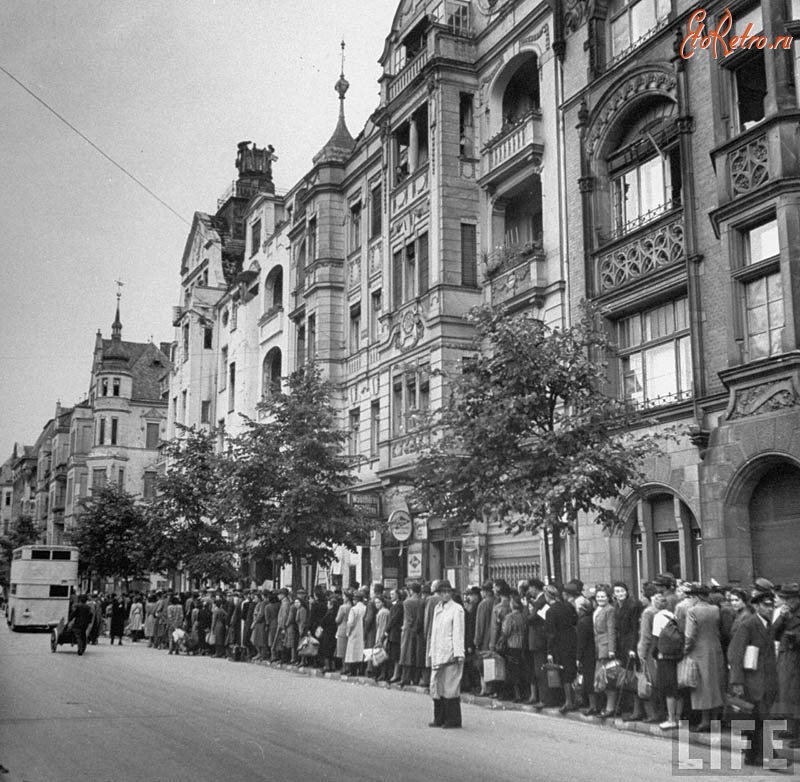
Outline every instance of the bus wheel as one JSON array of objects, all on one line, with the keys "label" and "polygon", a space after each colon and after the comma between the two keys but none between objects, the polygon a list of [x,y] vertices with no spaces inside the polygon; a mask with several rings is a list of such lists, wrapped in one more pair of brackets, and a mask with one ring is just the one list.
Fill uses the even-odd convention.
[{"label": "bus wheel", "polygon": [[17,632],[17,626],[15,623],[15,616],[13,612],[11,613],[9,624],[12,632]]},{"label": "bus wheel", "polygon": [[50,644],[51,648],[51,652],[55,653],[57,648],[58,638],[58,629],[52,629],[51,632]]}]

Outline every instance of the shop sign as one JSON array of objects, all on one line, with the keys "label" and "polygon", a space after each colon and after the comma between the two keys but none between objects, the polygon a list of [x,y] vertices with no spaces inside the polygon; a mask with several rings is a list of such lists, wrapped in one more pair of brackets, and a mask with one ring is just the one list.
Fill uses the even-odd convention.
[{"label": "shop sign", "polygon": [[410,514],[404,510],[396,510],[389,516],[388,525],[390,531],[395,540],[402,542],[407,541],[411,536],[413,526]]},{"label": "shop sign", "polygon": [[377,519],[381,517],[380,508],[380,495],[373,493],[364,493],[360,494],[352,494],[350,498],[350,502],[353,507],[357,508],[360,513],[365,517],[371,519]]},{"label": "shop sign", "polygon": [[422,549],[421,544],[412,544],[409,549],[407,562],[408,566],[407,571],[409,579],[418,579],[422,578],[422,564],[423,566]]},{"label": "shop sign", "polygon": [[414,536],[416,540],[427,540],[428,536],[428,523],[426,518],[417,516],[413,519],[414,529]]}]

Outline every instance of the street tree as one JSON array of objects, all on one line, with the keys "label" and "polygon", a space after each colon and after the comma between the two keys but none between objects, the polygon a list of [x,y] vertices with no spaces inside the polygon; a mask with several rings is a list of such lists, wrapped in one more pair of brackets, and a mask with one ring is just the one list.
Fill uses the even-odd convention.
[{"label": "street tree", "polygon": [[482,307],[470,313],[476,327],[475,356],[463,366],[463,373],[449,379],[452,396],[435,425],[439,435],[421,458],[415,478],[415,499],[426,511],[455,525],[486,517],[499,519],[509,534],[541,532],[552,540],[553,577],[561,581],[561,536],[574,532],[580,514],[587,514],[606,527],[618,523],[611,500],[642,480],[643,459],[658,452],[663,435],[645,430],[641,416],[632,407],[607,393],[606,360],[613,347],[593,312],[586,308],[580,321],[570,328],[550,327],[530,313],[509,314],[498,308]]},{"label": "street tree", "polygon": [[215,452],[214,433],[194,427],[181,427],[181,435],[165,445],[166,472],[159,478],[156,496],[145,504],[144,509],[147,526],[147,553],[151,568],[159,572],[181,569],[196,580],[208,579],[214,582],[235,580],[234,554],[224,526],[218,515],[217,488],[220,472],[220,458]]},{"label": "street tree", "polygon": [[348,501],[347,490],[354,484],[353,461],[343,452],[348,435],[339,424],[331,400],[332,386],[322,379],[320,369],[313,363],[300,368],[285,380],[285,391],[277,388],[260,404],[261,422],[246,418],[242,434],[230,440],[226,460],[226,475],[221,485],[223,513],[227,521],[234,522],[244,546],[254,556],[276,557],[292,566],[293,587],[300,586],[301,563],[326,567],[334,561],[337,544],[353,551],[368,537],[371,525]]},{"label": "street tree", "polygon": [[137,503],[135,497],[114,484],[108,484],[93,491],[92,496],[85,501],[73,538],[73,543],[78,547],[81,570],[91,577],[122,579],[127,584],[128,580],[140,576],[146,572],[146,522],[142,509]]},{"label": "street tree", "polygon": [[0,535],[0,548],[3,565],[0,569],[0,583],[5,583],[12,558],[13,550],[21,546],[35,543],[40,539],[40,534],[30,515],[23,515],[5,537]]}]

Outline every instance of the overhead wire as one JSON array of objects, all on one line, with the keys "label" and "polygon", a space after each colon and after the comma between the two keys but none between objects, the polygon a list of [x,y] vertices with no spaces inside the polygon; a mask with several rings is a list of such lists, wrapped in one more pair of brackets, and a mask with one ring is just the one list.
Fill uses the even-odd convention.
[{"label": "overhead wire", "polygon": [[108,154],[93,141],[31,89],[0,64],[0,70],[26,92],[102,156],[133,181],[159,203],[185,224],[191,226],[190,222],[175,209],[159,196],[142,181]]}]

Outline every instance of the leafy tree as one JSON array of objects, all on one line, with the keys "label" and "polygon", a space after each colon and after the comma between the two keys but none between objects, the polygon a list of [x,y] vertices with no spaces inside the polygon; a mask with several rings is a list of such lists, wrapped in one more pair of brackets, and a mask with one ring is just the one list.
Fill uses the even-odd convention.
[{"label": "leafy tree", "polygon": [[40,534],[30,515],[23,515],[7,536],[0,537],[0,548],[2,551],[2,558],[5,562],[5,566],[0,574],[0,581],[7,580],[8,571],[12,558],[13,550],[21,546],[35,543],[40,539]]},{"label": "leafy tree", "polygon": [[96,490],[86,502],[79,518],[72,542],[78,547],[82,571],[101,577],[116,577],[125,581],[143,574],[146,570],[145,546],[146,542],[146,524],[143,512],[133,496],[112,483]]},{"label": "leafy tree", "polygon": [[571,328],[552,328],[528,313],[509,315],[497,308],[483,307],[470,314],[477,327],[476,356],[461,375],[451,379],[452,396],[439,421],[442,434],[421,458],[415,479],[415,498],[428,512],[456,524],[487,516],[500,518],[509,534],[541,531],[552,538],[554,578],[561,581],[561,534],[574,531],[580,513],[593,515],[598,523],[608,526],[618,521],[608,502],[641,480],[643,459],[658,451],[661,436],[641,431],[642,420],[630,406],[606,394],[606,365],[602,359],[612,347],[592,312],[587,308],[581,321]]},{"label": "leafy tree", "polygon": [[323,380],[317,365],[309,364],[288,377],[286,392],[276,390],[260,407],[265,419],[262,423],[247,418],[245,432],[230,441],[226,462],[226,473],[221,492],[225,518],[235,523],[244,544],[252,554],[277,555],[284,561],[292,563],[293,586],[300,586],[301,562],[327,567],[335,558],[335,546],[343,545],[353,552],[369,533],[370,523],[359,515],[348,501],[346,491],[354,482],[351,460],[342,453],[348,435],[337,425],[336,414],[331,402],[332,386]]},{"label": "leafy tree", "polygon": [[182,568],[197,579],[207,578],[213,581],[234,581],[233,553],[217,514],[217,487],[219,475],[219,457],[215,454],[214,433],[192,427],[184,428],[183,435],[166,445],[167,470],[158,483],[158,494],[145,507],[148,532],[148,555],[152,568],[158,571],[173,570]]}]

